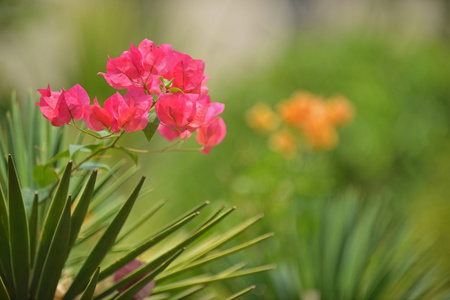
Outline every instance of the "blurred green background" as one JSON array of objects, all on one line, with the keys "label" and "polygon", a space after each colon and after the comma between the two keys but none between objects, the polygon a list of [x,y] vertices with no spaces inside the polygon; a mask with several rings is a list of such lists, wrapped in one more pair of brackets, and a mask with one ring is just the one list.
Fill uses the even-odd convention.
[{"label": "blurred green background", "polygon": [[[216,286],[218,290],[243,288],[253,283],[258,286],[247,298],[268,299],[404,299],[449,299],[450,257],[450,234],[448,222],[450,214],[450,84],[449,1],[325,1],[175,1],[2,1],[0,7],[0,110],[8,109],[11,90],[15,90],[24,104],[28,92],[51,85],[52,89],[67,88],[77,83],[102,102],[115,91],[96,73],[105,71],[107,56],[115,57],[145,38],[161,43],[171,43],[173,48],[205,61],[211,100],[227,104],[223,116],[228,128],[227,138],[207,156],[195,153],[165,153],[138,157],[141,170],[154,188],[153,202],[163,198],[169,200],[165,211],[167,216],[174,216],[205,200],[237,206],[239,219],[262,213],[266,216],[253,230],[259,233],[274,231],[276,236],[255,248],[239,254],[253,264],[276,263],[279,267],[271,272]],[[254,103],[265,102],[273,106],[299,89],[328,97],[340,92],[356,106],[356,117],[353,123],[339,131],[339,146],[331,152],[305,153],[289,161],[268,149],[266,137],[254,133],[245,123],[244,114]],[[132,133],[122,141],[135,147],[158,149],[167,144],[159,137],[148,144],[141,133]],[[188,141],[186,147],[196,142]]]}]

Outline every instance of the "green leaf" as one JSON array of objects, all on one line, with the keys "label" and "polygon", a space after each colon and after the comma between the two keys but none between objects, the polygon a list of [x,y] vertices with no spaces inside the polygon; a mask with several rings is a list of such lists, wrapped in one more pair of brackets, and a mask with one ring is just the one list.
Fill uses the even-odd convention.
[{"label": "green leaf", "polygon": [[[185,262],[180,263],[181,267],[175,266],[166,272],[158,278],[158,282],[162,282],[162,281],[172,277],[179,274],[179,273],[188,271],[199,267],[202,265],[218,259],[244,249],[262,241],[268,238],[273,236],[273,233],[269,233],[264,235],[247,242],[231,248],[226,250],[215,253],[198,260],[193,261],[187,264]],[[212,250],[210,248],[215,249],[212,247],[208,247],[208,252]],[[193,258],[189,257],[189,258],[190,261]]]},{"label": "green leaf", "polygon": [[112,171],[109,165],[101,163],[83,163],[83,164],[79,166],[79,169],[91,170],[98,169],[102,169],[108,171],[110,174]]},{"label": "green leaf", "polygon": [[55,164],[57,161],[61,159],[70,157],[70,152],[67,148],[67,150],[62,151],[58,153],[49,161],[44,165],[49,166],[52,164]]},{"label": "green leaf", "polygon": [[9,215],[9,230],[11,257],[11,262],[13,274],[15,290],[16,294],[19,299],[26,299],[28,295],[28,285],[30,265],[30,250],[29,239],[28,222],[20,186],[17,174],[11,155],[8,156],[9,173],[9,184],[8,193]]},{"label": "green leaf", "polygon": [[38,194],[36,191],[32,206],[31,211],[29,222],[30,238],[30,265],[33,265],[36,253],[37,238],[38,232],[38,207],[39,201],[38,203],[39,196],[38,198]]},{"label": "green leaf", "polygon": [[30,156],[26,155],[25,137],[21,122],[22,118],[19,111],[18,103],[15,92],[13,92],[11,102],[11,117],[12,121],[9,125],[12,130],[13,134],[13,141],[15,145],[15,150],[16,152],[14,157],[16,161],[17,168],[17,172],[20,176],[22,186],[29,186],[31,177],[28,171],[28,164],[29,157]]},{"label": "green leaf", "polygon": [[9,242],[9,221],[6,200],[4,196],[2,189],[0,185],[0,276],[5,282],[6,286],[10,287],[10,288],[13,293],[13,286],[14,286],[12,274],[11,263],[10,249]]},{"label": "green leaf", "polygon": [[[181,249],[186,247],[193,242],[207,231],[217,224],[235,210],[235,207],[233,207],[214,220],[197,231],[186,239],[182,241],[175,246],[171,249],[165,252],[151,262],[141,268],[118,283],[114,285],[114,289],[119,289],[134,281],[138,280],[138,279],[159,266],[166,261]],[[110,293],[112,289],[112,288],[106,290],[105,293],[108,291]],[[102,274],[99,275],[102,276]]]},{"label": "green leaf", "polygon": [[143,130],[143,132],[149,143],[150,141],[156,132],[158,127],[160,123],[160,121],[157,117],[155,112],[153,111],[149,113],[148,120],[148,124]]},{"label": "green leaf", "polygon": [[101,280],[112,274],[130,262],[138,256],[144,252],[175,231],[183,226],[188,222],[198,215],[198,213],[194,213],[167,228],[166,228],[148,239],[148,240],[132,250],[106,267],[100,274],[100,280]]},{"label": "green leaf", "polygon": [[182,89],[174,87],[173,86],[170,90],[171,93],[175,93],[180,92],[184,94],[184,91]]},{"label": "green leaf", "polygon": [[82,195],[73,213],[71,221],[71,227],[69,243],[69,251],[74,244],[87,213],[92,196],[93,193],[98,171],[94,170],[91,175]]},{"label": "green leaf", "polygon": [[126,220],[139,194],[141,188],[146,177],[142,177],[135,189],[123,205],[92,251],[91,252],[69,288],[63,299],[71,299],[84,290],[88,282],[91,275],[99,265],[110,249],[113,245],[115,240]]},{"label": "green leaf", "polygon": [[206,206],[210,202],[206,202],[187,213],[190,215],[185,214],[168,226],[156,234],[149,238],[139,246],[135,248],[105,268],[103,270],[100,274],[100,280],[101,280],[112,274],[144,252],[183,226],[190,221],[200,213],[195,210],[199,210]]},{"label": "green leaf", "polygon": [[141,225],[152,217],[163,205],[167,203],[167,202],[168,201],[165,200],[161,201],[151,208],[144,214],[132,225],[122,234],[116,239],[115,244],[119,244],[122,240],[131,235],[131,233],[137,230]]},{"label": "green leaf", "polygon": [[33,177],[34,181],[38,183],[41,188],[45,187],[49,185],[53,182],[58,179],[56,174],[55,171],[50,168],[50,166],[46,165],[36,165],[33,169]]},{"label": "green leaf", "polygon": [[255,285],[251,286],[233,295],[226,299],[227,300],[232,300],[236,299],[245,294],[253,290],[254,288],[255,290],[255,286],[253,286]]},{"label": "green leaf", "polygon": [[72,161],[69,161],[62,176],[56,191],[55,195],[52,200],[46,217],[44,223],[34,266],[33,278],[31,282],[30,293],[32,296],[36,293],[39,281],[41,277],[42,268],[46,260],[51,243],[61,215],[67,201],[72,165]]},{"label": "green leaf", "polygon": [[6,288],[2,279],[2,277],[0,277],[0,299],[2,299],[9,300],[10,298],[9,294],[8,293]]},{"label": "green leaf", "polygon": [[[168,299],[173,300],[192,299],[191,295],[192,296],[202,290],[207,286],[205,285],[198,285],[189,288],[181,292],[170,298]],[[165,299],[168,297],[164,298]],[[159,279],[158,280],[159,282]]]},{"label": "green leaf", "polygon": [[273,270],[277,265],[266,265],[248,269],[242,270],[235,270],[242,268],[242,265],[238,265],[237,268],[233,266],[230,270],[226,270],[216,275],[209,275],[201,276],[180,281],[165,285],[156,285],[153,291],[153,294],[156,294],[176,290],[193,286],[201,284],[205,284],[219,281],[243,276],[266,271]]},{"label": "green leaf", "polygon": [[69,157],[73,159],[78,152],[82,151],[90,153],[93,153],[99,150],[103,147],[103,143],[93,143],[95,144],[82,145],[78,145],[70,144],[69,147]]},{"label": "green leaf", "polygon": [[128,155],[133,161],[135,164],[136,166],[138,161],[138,156],[134,153],[121,146],[116,148],[114,148],[121,151]]},{"label": "green leaf", "polygon": [[43,267],[37,293],[37,299],[52,299],[55,293],[61,274],[65,262],[68,255],[68,246],[70,234],[70,216],[71,198],[70,195],[67,199],[63,212],[59,217],[59,221],[56,228],[51,244],[49,248],[47,257]]},{"label": "green leaf", "polygon": [[82,296],[80,300],[91,300],[93,297],[98,280],[99,272],[100,268],[98,267],[96,271],[92,277]]},{"label": "green leaf", "polygon": [[152,280],[159,274],[167,268],[185,249],[186,248],[183,248],[178,251],[171,257],[152,272],[146,276],[122,293],[115,299],[117,300],[121,300],[130,299],[149,283]]}]

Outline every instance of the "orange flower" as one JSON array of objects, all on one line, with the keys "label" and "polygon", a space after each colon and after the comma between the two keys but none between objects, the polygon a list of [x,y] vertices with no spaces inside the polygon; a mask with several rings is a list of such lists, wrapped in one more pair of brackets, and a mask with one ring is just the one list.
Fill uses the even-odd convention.
[{"label": "orange flower", "polygon": [[260,103],[255,105],[247,111],[246,115],[246,119],[247,123],[250,127],[256,131],[261,133],[265,133],[273,131],[278,127],[279,123],[279,119],[276,113],[271,109],[269,105],[262,103]]},{"label": "orange flower", "polygon": [[281,129],[270,136],[268,141],[270,149],[275,152],[279,153],[285,157],[285,158],[290,159],[294,158],[297,152],[297,140],[295,135],[291,133],[288,129]]},{"label": "orange flower", "polygon": [[328,118],[330,123],[336,126],[340,126],[345,125],[349,123],[353,120],[355,112],[355,108],[345,97],[341,96],[337,96],[330,99],[327,103],[327,110]]},{"label": "orange flower", "polygon": [[314,104],[318,101],[314,95],[308,92],[302,91],[300,92],[296,92],[292,97],[288,99],[278,105],[278,110],[282,121],[289,125],[296,127],[301,129],[309,119],[311,114],[311,109]]},{"label": "orange flower", "polygon": [[317,119],[312,121],[304,128],[303,133],[306,141],[311,148],[317,150],[331,150],[337,146],[338,141],[338,137],[336,129],[329,123],[327,119]]}]

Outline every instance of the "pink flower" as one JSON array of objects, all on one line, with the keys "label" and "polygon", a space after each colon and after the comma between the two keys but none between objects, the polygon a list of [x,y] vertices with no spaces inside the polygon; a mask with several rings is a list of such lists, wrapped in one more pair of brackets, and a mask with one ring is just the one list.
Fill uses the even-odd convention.
[{"label": "pink flower", "polygon": [[173,129],[184,129],[194,119],[196,112],[196,101],[199,95],[185,94],[179,92],[174,94],[162,94],[159,98],[155,105],[156,114],[163,125]]},{"label": "pink flower", "polygon": [[140,51],[133,45],[131,43],[131,47],[129,51],[124,51],[121,56],[113,59],[108,58],[107,67],[107,74],[99,72],[98,74],[103,75],[105,79],[113,88],[118,89],[124,89],[139,86],[139,84],[143,84],[144,70],[142,55]]},{"label": "pink flower", "polygon": [[209,123],[207,123],[199,128],[196,138],[197,142],[204,147],[201,151],[204,154],[208,154],[213,146],[215,146],[222,142],[226,134],[226,127],[224,122],[222,118],[218,117],[213,120]]},{"label": "pink flower", "polygon": [[38,90],[41,95],[40,102],[39,102],[35,104],[40,106],[40,109],[46,119],[50,120],[50,121],[53,126],[62,126],[64,123],[57,116],[55,110],[57,103],[58,100],[61,94],[60,92],[53,92],[50,90],[50,86],[49,84],[47,89],[38,89]]},{"label": "pink flower", "polygon": [[71,88],[67,91],[63,90],[63,91],[58,99],[55,109],[56,116],[64,123],[67,124],[73,119],[75,120],[79,120],[83,118],[83,108],[88,106],[90,102],[89,97],[86,91],[78,84],[77,84]]},{"label": "pink flower", "polygon": [[166,139],[170,141],[172,141],[178,138],[184,139],[188,139],[191,135],[191,132],[188,130],[182,130],[172,129],[160,124],[158,127],[158,132]]},{"label": "pink flower", "polygon": [[[115,284],[120,281],[131,273],[146,264],[138,260],[134,260],[129,263],[114,273],[113,280]],[[147,285],[136,294],[134,296],[135,299],[142,299],[146,298],[150,296],[153,290],[155,285],[155,281],[151,280]],[[119,290],[119,294],[125,291],[136,283],[146,275],[144,275],[139,279],[134,282],[132,282],[126,286],[125,286]]]},{"label": "pink flower", "polygon": [[125,96],[125,100],[121,94],[117,92],[105,101],[104,108],[112,116],[111,131],[118,132],[122,129],[126,132],[138,131],[144,129],[148,123],[148,112],[152,104],[152,97],[144,94],[143,90],[130,90]]},{"label": "pink flower", "polygon": [[208,109],[204,120],[204,123],[209,123],[213,121],[213,119],[224,111],[225,105],[222,103],[217,102],[213,102],[208,105]]},{"label": "pink flower", "polygon": [[110,114],[105,109],[100,107],[96,98],[94,100],[94,105],[90,105],[84,108],[84,120],[87,127],[94,131],[101,131],[105,129],[110,127],[112,123],[112,119]]},{"label": "pink flower", "polygon": [[173,77],[173,87],[179,88],[185,93],[191,93],[200,94],[202,87],[202,83],[207,82],[205,81],[209,78],[203,75],[204,69],[204,62],[201,60],[196,60],[192,59],[189,55],[183,53],[179,53],[174,51],[175,54],[174,63],[170,71],[163,76],[170,81]]},{"label": "pink flower", "polygon": [[172,63],[173,57],[173,51],[170,44],[163,44],[157,47],[154,42],[147,39],[145,39],[139,44],[138,48],[142,55],[143,59],[143,66],[145,71],[157,75],[162,75],[166,73],[169,69]]}]

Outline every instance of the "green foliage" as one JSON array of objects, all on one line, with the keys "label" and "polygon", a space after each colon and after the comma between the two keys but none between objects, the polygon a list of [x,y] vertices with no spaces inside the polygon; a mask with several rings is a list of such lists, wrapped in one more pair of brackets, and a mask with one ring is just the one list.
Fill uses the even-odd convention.
[{"label": "green foliage", "polygon": [[[264,235],[251,242],[239,244],[231,248],[219,251],[220,247],[259,220],[260,215],[223,233],[217,233],[217,224],[224,222],[235,209],[234,207],[223,212],[223,206],[192,228],[188,224],[199,219],[199,215],[209,202],[203,203],[186,212],[130,248],[127,238],[146,223],[166,202],[158,202],[139,220],[130,225],[126,222],[135,203],[144,197],[148,199],[148,190],[143,189],[144,176],[127,199],[122,199],[119,189],[136,170],[119,171],[123,164],[122,162],[103,173],[98,170],[88,171],[82,168],[103,148],[102,143],[85,145],[71,145],[68,150],[63,150],[64,131],[55,130],[48,124],[38,122],[24,135],[17,104],[13,98],[11,112],[0,136],[0,184],[0,299],[53,299],[57,290],[63,293],[62,299],[73,299],[79,295],[84,299],[101,299],[113,297],[117,299],[130,299],[151,281],[156,281],[152,297],[166,299],[182,295],[200,293],[203,289],[191,289],[200,284],[204,287],[214,282],[272,269],[273,265],[244,269],[240,265],[215,274],[206,274],[197,267],[217,260],[262,241],[272,235]],[[135,259],[144,260],[145,264],[116,282],[111,282],[113,274]],[[31,109],[30,113],[35,116],[35,110]],[[34,136],[28,139],[28,133]]]}]

